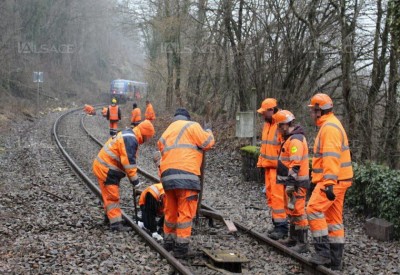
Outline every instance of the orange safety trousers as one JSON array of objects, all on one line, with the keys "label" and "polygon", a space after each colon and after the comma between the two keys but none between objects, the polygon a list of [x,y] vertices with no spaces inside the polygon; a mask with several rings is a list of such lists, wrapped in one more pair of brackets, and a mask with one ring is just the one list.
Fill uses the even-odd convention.
[{"label": "orange safety trousers", "polygon": [[307,189],[303,187],[298,187],[298,191],[292,192],[296,199],[293,210],[288,209],[287,207],[289,199],[288,195],[285,195],[284,199],[285,207],[286,212],[289,218],[290,223],[294,225],[295,225],[295,230],[303,230],[308,229],[308,222],[305,207],[305,205]]},{"label": "orange safety trousers", "polygon": [[165,216],[164,225],[164,231],[165,239],[172,239],[178,243],[189,243],[191,234],[193,218],[195,217],[197,208],[198,199],[198,195],[199,191],[195,190],[181,189],[174,189],[170,190],[165,190],[165,201],[164,212]]},{"label": "orange safety trousers", "polygon": [[318,183],[315,187],[307,206],[306,210],[311,232],[314,237],[329,236],[330,243],[344,243],[344,239],[343,212],[343,205],[346,191],[351,186],[352,182],[350,181],[340,181],[334,185],[333,190],[336,197],[334,201],[329,201],[324,191],[324,186],[322,182]]},{"label": "orange safety trousers", "polygon": [[93,170],[98,180],[99,185],[103,201],[103,206],[106,214],[111,224],[122,221],[122,215],[120,205],[119,186],[116,184],[107,185],[104,183],[107,176],[107,171],[103,170],[100,165],[93,165]]},{"label": "orange safety trousers", "polygon": [[109,128],[110,126],[110,130],[115,130],[115,134],[117,132],[118,126],[118,121],[110,121]]},{"label": "orange safety trousers", "polygon": [[265,168],[265,184],[266,190],[267,204],[272,210],[272,218],[274,222],[286,222],[287,216],[285,210],[285,206],[284,197],[286,196],[285,191],[285,186],[281,184],[276,183],[277,172],[275,168]]}]

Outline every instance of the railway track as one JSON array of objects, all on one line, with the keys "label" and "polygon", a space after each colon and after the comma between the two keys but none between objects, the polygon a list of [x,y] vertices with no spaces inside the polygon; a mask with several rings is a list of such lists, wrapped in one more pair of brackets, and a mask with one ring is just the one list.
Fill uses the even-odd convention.
[{"label": "railway track", "polygon": [[[309,264],[303,256],[295,253],[279,243],[261,234],[239,222],[234,222],[235,226],[239,229],[237,233],[231,234],[227,234],[222,222],[216,222],[216,228],[210,228],[201,223],[202,225],[194,228],[194,236],[193,246],[200,246],[215,250],[214,242],[228,242],[234,245],[227,245],[225,244],[219,245],[221,248],[232,247],[239,251],[242,245],[252,246],[261,253],[265,248],[265,244],[269,247],[273,247],[275,251],[273,255],[277,252],[288,259],[285,267],[277,267],[287,274],[294,273],[317,274],[337,274],[332,271],[322,266],[316,266]],[[162,246],[136,225],[130,215],[124,212],[123,214],[124,218],[141,237],[155,250],[172,265],[175,270],[181,274],[191,274],[195,273],[202,274],[206,274],[208,269],[213,267],[211,266],[205,267],[205,263],[198,259],[179,262],[171,254],[164,250]],[[59,122],[66,116],[70,115],[78,110],[72,110],[58,118],[53,127],[53,134],[57,144],[71,166],[98,198],[102,198],[96,182],[94,182],[73,158],[68,154],[67,150],[60,140],[58,133]],[[85,131],[86,135],[100,147],[102,146],[102,142],[88,132],[84,124],[85,115],[80,118],[80,126]],[[139,172],[151,182],[159,182],[158,178],[139,168]],[[273,258],[277,256],[271,256],[269,250],[264,253],[266,258],[265,263],[273,265]],[[218,211],[209,206],[202,204],[202,209],[212,213],[218,213]],[[252,273],[253,268],[250,261],[249,268],[243,271]],[[217,272],[224,272],[222,269]],[[196,238],[196,236],[201,236],[201,238]]]}]

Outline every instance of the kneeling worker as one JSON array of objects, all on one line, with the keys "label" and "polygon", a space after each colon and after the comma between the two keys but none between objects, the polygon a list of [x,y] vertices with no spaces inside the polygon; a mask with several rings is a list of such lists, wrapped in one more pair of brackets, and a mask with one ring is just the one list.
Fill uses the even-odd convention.
[{"label": "kneeling worker", "polygon": [[90,105],[86,104],[84,106],[84,112],[88,115],[96,115],[96,112],[94,107]]},{"label": "kneeling worker", "polygon": [[[143,223],[139,222],[139,226],[143,226],[150,231],[152,237],[158,240],[163,240],[162,236],[161,236],[157,230],[158,226],[162,231],[162,227],[164,222],[164,198],[165,194],[164,189],[161,183],[157,183],[152,185],[148,187],[141,193],[139,201],[139,205],[142,213],[142,219]],[[159,221],[156,220],[157,217],[160,217]]]}]

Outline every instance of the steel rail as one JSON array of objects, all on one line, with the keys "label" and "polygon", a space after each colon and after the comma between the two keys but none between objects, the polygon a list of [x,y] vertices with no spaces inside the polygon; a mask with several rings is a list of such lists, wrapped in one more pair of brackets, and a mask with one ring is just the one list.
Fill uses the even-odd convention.
[{"label": "steel rail", "polygon": [[[255,231],[247,227],[242,223],[235,221],[233,221],[236,227],[243,231],[244,233],[248,234],[257,239],[271,246],[276,250],[295,259],[301,266],[303,270],[306,274],[318,274],[333,275],[338,274],[327,267],[320,265],[315,265],[309,262],[306,257],[305,257],[300,254],[293,251],[289,248],[270,238],[265,235]],[[138,167],[138,171],[146,177],[151,180],[158,183],[160,179]],[[213,212],[218,213],[218,210],[215,209],[203,203],[202,202],[201,207],[205,209]],[[102,146],[102,143],[88,132],[85,127],[86,134],[95,141],[100,146]]]},{"label": "steel rail", "polygon": [[[153,248],[167,260],[169,264],[173,266],[175,270],[182,274],[188,275],[193,273],[186,267],[168,252],[155,240],[148,234],[144,231],[122,210],[122,216],[126,221],[135,231],[138,234]],[[85,173],[72,158],[65,149],[62,145],[58,136],[57,132],[61,119],[70,114],[76,111],[81,110],[81,108],[77,108],[69,111],[60,116],[54,123],[52,133],[57,144],[60,150],[70,165],[86,184],[91,191],[102,201],[101,192],[97,183],[94,183]],[[81,121],[81,126],[84,127],[83,122],[83,115]],[[97,141],[101,147],[103,145],[98,141]],[[91,136],[87,131],[86,131],[90,137]]]}]

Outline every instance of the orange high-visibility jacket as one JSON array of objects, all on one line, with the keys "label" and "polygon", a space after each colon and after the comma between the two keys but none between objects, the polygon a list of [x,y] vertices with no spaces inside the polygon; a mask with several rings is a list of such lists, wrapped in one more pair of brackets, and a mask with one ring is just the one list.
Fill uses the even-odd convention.
[{"label": "orange high-visibility jacket", "polygon": [[352,180],[353,173],[349,145],[347,135],[341,123],[332,112],[328,114],[324,115],[318,120],[318,125],[320,128],[315,141],[313,151],[312,170],[312,182],[316,183],[323,182],[325,186],[335,184],[340,180]]},{"label": "orange high-visibility jacket", "polygon": [[139,146],[143,141],[140,131],[135,128],[133,129],[127,129],[120,132],[114,137],[110,138],[105,144],[98,154],[94,161],[94,165],[100,166],[106,176],[104,180],[106,184],[119,184],[120,180],[124,177],[126,173],[130,181],[138,180],[136,159]]},{"label": "orange high-visibility jacket", "polygon": [[278,164],[278,157],[280,149],[281,143],[282,138],[277,129],[277,124],[272,119],[272,123],[266,122],[265,121],[262,136],[261,145],[259,159],[258,157],[257,167],[270,168],[276,168]]},{"label": "orange high-visibility jacket", "polygon": [[107,115],[107,119],[111,121],[117,121],[121,120],[121,112],[118,106],[119,105],[110,105],[108,108]]},{"label": "orange high-visibility jacket", "polygon": [[307,188],[309,185],[309,164],[308,147],[306,139],[303,131],[300,126],[296,126],[291,135],[284,142],[281,149],[278,160],[277,176],[277,183],[278,183],[290,186],[303,187]]},{"label": "orange high-visibility jacket", "polygon": [[134,108],[131,112],[131,121],[132,123],[141,121],[141,110],[138,108]]},{"label": "orange high-visibility jacket", "polygon": [[95,110],[93,106],[86,104],[84,106],[84,110],[86,114],[92,115],[95,114]]},{"label": "orange high-visibility jacket", "polygon": [[164,132],[158,142],[158,147],[162,155],[160,169],[162,182],[165,190],[176,189],[185,189],[200,190],[200,182],[199,178],[203,152],[212,148],[215,143],[214,137],[211,130],[204,131],[198,122],[184,120],[175,120]]},{"label": "orange high-visibility jacket", "polygon": [[[139,200],[139,205],[141,206],[145,205],[146,201],[146,195],[149,193],[153,196],[156,201],[160,203],[163,203],[162,197],[162,195],[165,195],[165,192],[163,187],[161,183],[156,183],[158,184],[154,184],[146,188],[141,194]],[[160,216],[163,212],[163,204],[162,204],[160,208],[158,209],[158,213]]]},{"label": "orange high-visibility jacket", "polygon": [[145,119],[149,120],[151,121],[156,119],[156,117],[153,107],[151,103],[149,103],[148,105],[147,103],[145,114]]}]

